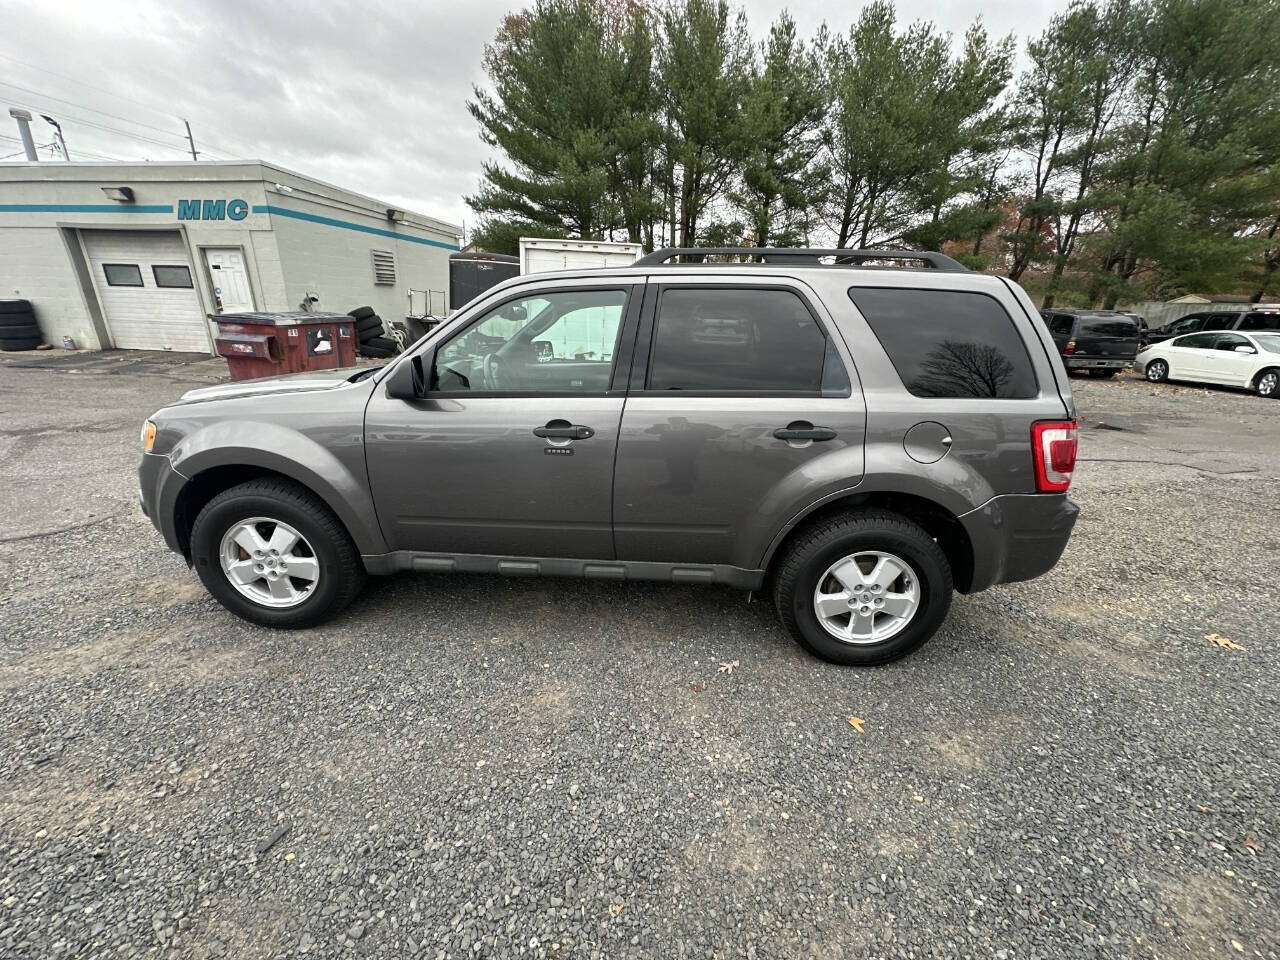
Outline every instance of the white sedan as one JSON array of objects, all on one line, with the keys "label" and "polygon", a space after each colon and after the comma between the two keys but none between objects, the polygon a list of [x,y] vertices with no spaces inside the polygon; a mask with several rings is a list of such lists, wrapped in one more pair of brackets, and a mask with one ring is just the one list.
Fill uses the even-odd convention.
[{"label": "white sedan", "polygon": [[1280,398],[1280,333],[1243,333],[1224,331],[1211,331],[1185,335],[1143,347],[1135,357],[1134,366],[1150,382],[1174,380],[1225,385],[1254,390],[1259,396]]}]

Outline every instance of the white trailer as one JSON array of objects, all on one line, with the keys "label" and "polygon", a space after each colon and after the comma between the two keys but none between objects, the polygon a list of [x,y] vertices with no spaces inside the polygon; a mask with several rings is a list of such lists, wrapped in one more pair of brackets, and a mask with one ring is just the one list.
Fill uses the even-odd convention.
[{"label": "white trailer", "polygon": [[636,243],[574,240],[521,237],[519,241],[520,251],[520,273],[525,274],[572,269],[618,267],[635,263],[643,254],[642,246]]}]

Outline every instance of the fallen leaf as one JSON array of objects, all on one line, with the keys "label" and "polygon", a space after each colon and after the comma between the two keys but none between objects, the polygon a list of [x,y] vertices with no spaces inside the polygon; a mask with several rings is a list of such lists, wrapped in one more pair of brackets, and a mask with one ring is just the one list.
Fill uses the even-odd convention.
[{"label": "fallen leaf", "polygon": [[1244,647],[1228,638],[1215,633],[1212,633],[1204,636],[1207,641],[1221,648],[1236,651],[1244,651]]},{"label": "fallen leaf", "polygon": [[1244,951],[1244,947],[1242,943],[1238,940],[1232,939],[1231,942],[1232,947],[1238,952],[1243,953]]},{"label": "fallen leaf", "polygon": [[913,794],[913,800],[918,803],[924,803],[924,796],[917,794]]},{"label": "fallen leaf", "polygon": [[864,725],[865,721],[861,718],[856,716],[849,716],[848,721],[849,725],[855,729],[860,734],[865,734]]},{"label": "fallen leaf", "polygon": [[620,915],[624,908],[624,904],[618,903],[620,904],[613,904],[610,908],[612,913],[616,916]]},{"label": "fallen leaf", "polygon": [[719,664],[718,671],[722,673],[731,674],[735,668],[740,666],[739,660],[732,660],[734,661],[722,662]]},{"label": "fallen leaf", "polygon": [[689,684],[689,689],[695,693],[699,693],[705,690],[705,685],[701,683],[694,681]]},{"label": "fallen leaf", "polygon": [[284,858],[286,862],[290,862],[294,861],[295,857],[294,853],[291,852],[286,854]]},{"label": "fallen leaf", "polygon": [[1251,836],[1247,835],[1242,842],[1242,847],[1255,855],[1261,850],[1261,845]]}]

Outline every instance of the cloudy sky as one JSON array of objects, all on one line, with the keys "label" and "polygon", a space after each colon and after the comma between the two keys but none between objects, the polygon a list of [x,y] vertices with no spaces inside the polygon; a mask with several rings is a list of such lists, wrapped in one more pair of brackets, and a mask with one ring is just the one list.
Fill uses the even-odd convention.
[{"label": "cloudy sky", "polygon": [[[481,164],[488,154],[464,105],[474,85],[485,81],[480,66],[484,44],[493,38],[503,14],[521,7],[521,0],[427,0],[421,3],[343,2],[119,2],[115,0],[0,0],[0,17],[6,42],[0,46],[0,106],[22,106],[61,121],[72,159],[166,160],[187,158],[181,117],[191,121],[197,147],[207,159],[262,158],[328,182],[455,223],[473,219],[462,198],[476,189]],[[1034,35],[1066,0],[950,0],[898,0],[899,19],[933,18],[943,29],[958,33],[979,16],[997,34]],[[789,9],[805,34],[825,19],[833,29],[845,30],[862,4],[804,0],[788,3],[746,0],[752,29],[758,36],[781,9]],[[22,150],[7,109],[0,111],[0,157]],[[52,141],[52,128],[38,118],[32,125],[38,146]]]}]

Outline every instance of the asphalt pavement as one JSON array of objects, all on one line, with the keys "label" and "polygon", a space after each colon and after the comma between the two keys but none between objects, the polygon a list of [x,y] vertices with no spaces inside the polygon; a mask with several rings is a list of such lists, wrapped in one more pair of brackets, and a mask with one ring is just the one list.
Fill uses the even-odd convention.
[{"label": "asphalt pavement", "polygon": [[783,634],[770,607],[730,590],[651,584],[404,575],[375,581],[337,622],[306,632],[273,632],[239,621],[213,602],[137,510],[138,429],[149,411],[204,379],[193,365],[137,369],[0,369],[0,957],[756,957],[1277,957],[1280,932],[1280,403],[1229,391],[1118,381],[1074,381],[1084,426],[1074,495],[1084,511],[1063,563],[1043,579],[958,599],[942,632],[912,658],[875,671],[838,668],[810,658]]}]

